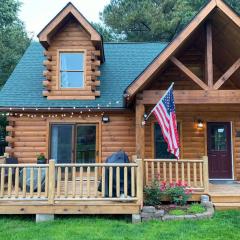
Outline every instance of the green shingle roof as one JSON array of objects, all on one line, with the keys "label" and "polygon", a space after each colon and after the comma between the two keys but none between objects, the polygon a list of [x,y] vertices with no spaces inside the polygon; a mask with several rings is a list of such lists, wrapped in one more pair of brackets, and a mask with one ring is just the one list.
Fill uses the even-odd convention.
[{"label": "green shingle roof", "polygon": [[44,59],[43,52],[43,47],[37,42],[32,42],[1,91],[0,94],[0,107],[21,107],[30,108],[34,107],[43,108],[51,107],[54,108],[63,107],[94,108],[98,107],[98,105],[102,108],[124,108],[123,94],[128,85],[135,80],[138,76],[154,59],[166,47],[167,43],[105,43],[104,48],[106,61],[100,66],[101,75],[100,79],[101,83],[100,88],[101,96],[96,98],[96,100],[48,100],[44,97],[42,95],[43,86],[42,85],[44,68],[42,64]]}]

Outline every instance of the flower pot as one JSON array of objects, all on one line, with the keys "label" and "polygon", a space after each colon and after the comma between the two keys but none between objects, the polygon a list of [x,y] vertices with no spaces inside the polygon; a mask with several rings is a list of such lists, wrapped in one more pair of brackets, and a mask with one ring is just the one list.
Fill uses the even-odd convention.
[{"label": "flower pot", "polygon": [[37,159],[37,164],[46,164],[46,159]]}]

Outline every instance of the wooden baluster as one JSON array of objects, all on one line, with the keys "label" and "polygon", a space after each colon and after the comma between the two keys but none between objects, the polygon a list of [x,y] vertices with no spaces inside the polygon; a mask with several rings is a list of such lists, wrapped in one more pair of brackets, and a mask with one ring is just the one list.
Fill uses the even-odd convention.
[{"label": "wooden baluster", "polygon": [[84,197],[83,196],[83,167],[80,167],[80,177],[79,181],[80,187],[80,198]]},{"label": "wooden baluster", "polygon": [[157,176],[158,174],[157,178],[159,182],[161,178],[160,173],[160,162],[157,162]]},{"label": "wooden baluster", "polygon": [[135,167],[131,167],[131,196],[134,197],[135,195]]},{"label": "wooden baluster", "polygon": [[15,171],[15,198],[18,198],[19,194],[19,168],[17,167]]},{"label": "wooden baluster", "polygon": [[113,177],[113,168],[111,167],[109,167],[109,195],[110,199],[112,196],[112,192],[113,184],[112,185]]},{"label": "wooden baluster", "polygon": [[128,194],[128,168],[126,167],[124,167],[124,194],[126,198]]},{"label": "wooden baluster", "polygon": [[185,166],[183,161],[181,165],[182,165],[182,180],[184,183],[185,179]]},{"label": "wooden baluster", "polygon": [[187,162],[187,180],[189,188],[191,185],[191,179],[190,166],[190,162]]},{"label": "wooden baluster", "polygon": [[60,198],[61,190],[61,167],[58,167],[57,174],[57,198]]},{"label": "wooden baluster", "polygon": [[41,181],[42,183],[41,179],[42,181],[41,176],[41,167],[39,167],[38,170],[38,178],[37,182],[38,180],[38,185],[37,189],[38,193],[38,198],[42,197],[41,196]]},{"label": "wooden baluster", "polygon": [[169,166],[169,180],[171,184],[172,182],[172,164],[170,161]]},{"label": "wooden baluster", "polygon": [[64,195],[66,199],[68,196],[68,167],[65,167],[65,174],[64,189]]},{"label": "wooden baluster", "polygon": [[193,165],[193,169],[194,183],[194,187],[197,187],[197,175],[196,162],[194,162]]},{"label": "wooden baluster", "polygon": [[12,169],[10,166],[8,169],[8,198],[12,197],[11,196],[12,188]]},{"label": "wooden baluster", "polygon": [[152,183],[155,179],[154,172],[154,163],[152,160],[151,165],[151,181]]},{"label": "wooden baluster", "polygon": [[167,179],[166,174],[166,162],[163,162],[163,169],[164,181],[168,180]]},{"label": "wooden baluster", "polygon": [[94,194],[97,199],[98,196],[98,167],[95,167],[94,170]]},{"label": "wooden baluster", "polygon": [[73,170],[72,175],[72,197],[75,198],[76,196],[76,167],[73,167],[72,172]]},{"label": "wooden baluster", "polygon": [[3,198],[4,194],[4,187],[5,181],[4,183],[5,179],[4,180],[5,176],[5,169],[3,166],[1,169],[1,186],[0,197]]},{"label": "wooden baluster", "polygon": [[105,167],[102,167],[102,196],[104,199],[105,195]]},{"label": "wooden baluster", "polygon": [[45,176],[45,196],[47,199],[48,195],[49,181],[49,169],[47,166],[45,169],[46,178]]},{"label": "wooden baluster", "polygon": [[23,198],[26,198],[26,176],[27,178],[26,169],[24,166],[23,171],[23,191],[22,189],[23,193]]},{"label": "wooden baluster", "polygon": [[179,174],[178,170],[179,172],[178,167],[178,162],[176,162],[175,165],[175,178],[177,183],[179,179],[178,173]]},{"label": "wooden baluster", "polygon": [[200,187],[203,187],[203,165],[200,161],[199,166],[200,181]]},{"label": "wooden baluster", "polygon": [[34,169],[32,166],[30,169],[30,198],[33,198],[34,186]]},{"label": "wooden baluster", "polygon": [[147,186],[148,184],[148,180],[149,182],[148,175],[148,163],[146,160],[145,165],[145,180]]},{"label": "wooden baluster", "polygon": [[204,156],[203,159],[203,173],[204,189],[205,193],[208,193],[209,191],[209,177],[208,162],[208,156]]},{"label": "wooden baluster", "polygon": [[120,195],[120,167],[117,167],[116,170],[116,195],[119,199]]},{"label": "wooden baluster", "polygon": [[90,167],[87,167],[87,197],[90,197]]}]

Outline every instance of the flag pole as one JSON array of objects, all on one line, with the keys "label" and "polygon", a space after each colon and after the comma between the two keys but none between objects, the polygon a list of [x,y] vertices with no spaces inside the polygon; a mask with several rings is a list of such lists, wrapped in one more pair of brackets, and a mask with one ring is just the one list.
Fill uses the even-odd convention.
[{"label": "flag pole", "polygon": [[[159,101],[160,102],[166,95],[173,86],[174,84],[174,82],[172,82],[172,83],[168,89],[165,93],[161,98]],[[155,109],[157,105],[157,103],[155,106],[147,116],[144,120],[147,121],[148,119],[151,115]]]}]

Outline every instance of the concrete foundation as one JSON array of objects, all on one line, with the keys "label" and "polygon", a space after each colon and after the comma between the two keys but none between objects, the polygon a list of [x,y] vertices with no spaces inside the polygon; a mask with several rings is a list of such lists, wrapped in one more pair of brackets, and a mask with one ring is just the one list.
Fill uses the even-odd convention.
[{"label": "concrete foundation", "polygon": [[132,223],[134,224],[141,223],[141,215],[139,214],[132,214]]},{"label": "concrete foundation", "polygon": [[54,214],[36,214],[36,223],[40,222],[53,221],[54,219]]}]

